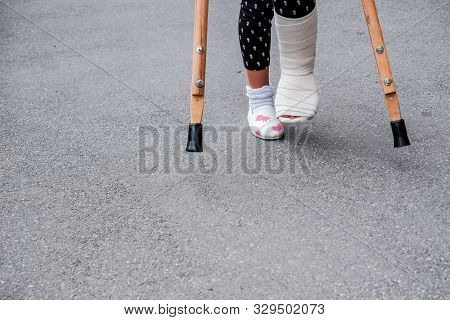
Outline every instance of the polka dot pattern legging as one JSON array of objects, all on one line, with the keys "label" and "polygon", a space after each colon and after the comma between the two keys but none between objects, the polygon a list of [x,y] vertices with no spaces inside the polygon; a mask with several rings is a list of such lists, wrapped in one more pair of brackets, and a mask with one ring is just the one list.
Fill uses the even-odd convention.
[{"label": "polka dot pattern legging", "polygon": [[270,55],[271,33],[272,21],[274,14],[274,9],[281,16],[289,18],[300,18],[309,14],[315,7],[315,0],[242,0],[239,21],[239,36],[241,49],[245,68],[249,70],[256,71],[262,70],[270,66]]}]

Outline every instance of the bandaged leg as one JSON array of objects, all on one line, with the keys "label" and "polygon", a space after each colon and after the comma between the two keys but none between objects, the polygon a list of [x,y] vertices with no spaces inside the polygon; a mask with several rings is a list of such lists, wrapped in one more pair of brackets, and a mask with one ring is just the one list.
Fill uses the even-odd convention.
[{"label": "bandaged leg", "polygon": [[282,123],[296,123],[305,121],[313,118],[317,112],[319,101],[316,81],[314,75],[314,71],[316,48],[318,26],[317,17],[317,9],[315,8],[311,13],[304,17],[296,19],[283,17],[276,13],[275,16],[275,23],[278,35],[280,56],[281,72],[281,76],[275,100],[276,115]]}]

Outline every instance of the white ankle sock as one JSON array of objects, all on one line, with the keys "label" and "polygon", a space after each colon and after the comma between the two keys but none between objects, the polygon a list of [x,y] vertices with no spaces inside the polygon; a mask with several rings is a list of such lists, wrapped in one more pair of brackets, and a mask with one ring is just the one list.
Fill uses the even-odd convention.
[{"label": "white ankle sock", "polygon": [[[276,114],[280,121],[286,123],[295,123],[305,121],[314,117],[318,108],[318,97],[316,81],[314,75],[314,71],[316,47],[317,33],[318,29],[317,22],[317,9],[314,9],[310,14],[304,17],[296,19],[286,18],[276,14],[275,17],[275,22],[278,35],[280,54],[281,76],[277,91],[275,102]],[[300,117],[293,119],[285,118],[282,116],[291,116]]]},{"label": "white ankle sock", "polygon": [[272,140],[281,138],[284,133],[283,126],[277,118],[275,112],[273,98],[273,88],[270,84],[257,89],[253,89],[247,86],[246,89],[249,100],[248,122],[251,130],[254,135],[262,139]]}]

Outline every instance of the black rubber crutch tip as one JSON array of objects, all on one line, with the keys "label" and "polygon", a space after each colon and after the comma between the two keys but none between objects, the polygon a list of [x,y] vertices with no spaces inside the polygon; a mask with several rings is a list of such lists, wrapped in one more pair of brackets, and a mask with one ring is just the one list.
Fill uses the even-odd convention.
[{"label": "black rubber crutch tip", "polygon": [[189,152],[203,152],[203,129],[202,124],[190,124],[189,127],[188,139],[186,151]]},{"label": "black rubber crutch tip", "polygon": [[394,138],[394,148],[404,147],[410,145],[410,142],[408,136],[405,121],[402,119],[397,121],[392,121],[391,124],[392,129]]}]

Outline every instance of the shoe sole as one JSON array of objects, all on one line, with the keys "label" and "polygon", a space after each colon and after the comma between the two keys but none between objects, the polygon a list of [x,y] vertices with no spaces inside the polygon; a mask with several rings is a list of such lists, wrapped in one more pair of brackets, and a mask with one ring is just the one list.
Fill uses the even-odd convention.
[{"label": "shoe sole", "polygon": [[279,140],[283,138],[284,136],[284,131],[283,134],[281,136],[272,138],[265,138],[258,135],[254,132],[251,130],[250,130],[253,135],[259,139],[264,140]]}]

